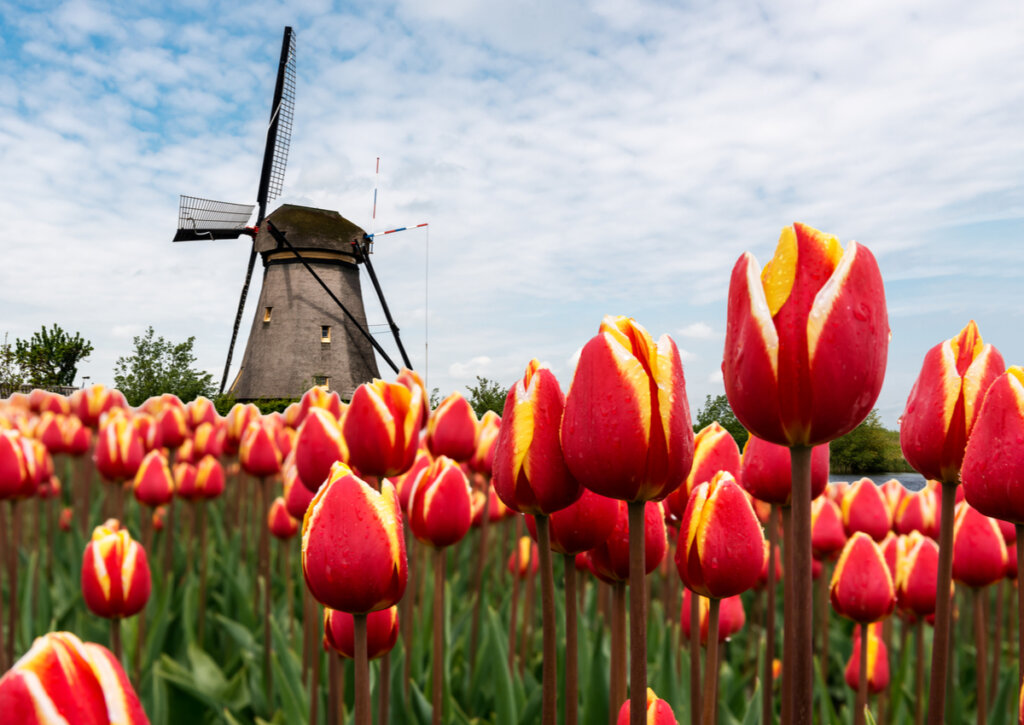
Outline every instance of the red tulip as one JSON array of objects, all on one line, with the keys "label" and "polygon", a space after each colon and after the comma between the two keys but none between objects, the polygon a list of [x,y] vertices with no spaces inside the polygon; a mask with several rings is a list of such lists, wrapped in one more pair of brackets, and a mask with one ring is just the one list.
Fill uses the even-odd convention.
[{"label": "red tulip", "polygon": [[350,464],[364,475],[380,477],[397,475],[409,469],[414,462],[420,427],[422,406],[419,389],[411,389],[399,383],[390,383],[375,379],[372,383],[360,385],[356,390],[341,425],[342,431],[348,450]]},{"label": "red tulip", "polygon": [[236,456],[241,443],[241,439],[250,423],[260,421],[261,416],[258,406],[251,404],[235,404],[230,410],[226,419],[225,434],[225,452]]},{"label": "red tulip", "polygon": [[28,468],[28,463],[22,443],[22,436],[17,431],[9,430],[0,430],[0,500],[8,499],[22,496],[25,490],[26,484],[31,481],[31,475]]},{"label": "red tulip", "polygon": [[150,507],[156,507],[170,502],[174,496],[175,490],[175,482],[167,461],[162,452],[158,450],[153,450],[146,455],[136,474],[133,484],[133,493],[139,502]]},{"label": "red tulip", "polygon": [[213,403],[207,397],[200,396],[195,399],[186,405],[186,420],[191,430],[195,431],[204,423],[214,423],[218,421],[219,416]]},{"label": "red tulip", "polygon": [[298,427],[304,420],[310,409],[319,408],[326,410],[336,419],[341,419],[345,408],[338,394],[330,391],[324,386],[313,386],[302,397],[296,419],[292,427]]},{"label": "red tulip", "polygon": [[[651,688],[647,688],[647,710],[644,722],[648,725],[679,725],[669,704],[663,700],[659,699]],[[620,710],[616,723],[620,725],[630,725],[630,702],[628,698]]]},{"label": "red tulip", "polygon": [[910,493],[899,480],[894,478],[886,481],[879,486],[879,489],[888,506],[889,511],[891,512],[890,517],[894,515],[903,499]]},{"label": "red tulip", "polygon": [[810,446],[830,441],[852,431],[870,412],[880,392],[886,365],[889,332],[883,285],[877,263],[869,250],[853,241],[844,252],[838,240],[801,223],[783,229],[776,252],[762,272],[753,256],[746,252],[734,266],[730,283],[723,373],[726,393],[735,415],[752,434],[783,446]]},{"label": "red tulip", "polygon": [[225,473],[222,465],[217,458],[211,455],[206,455],[196,464],[195,487],[195,496],[191,497],[182,492],[182,496],[187,499],[193,498],[212,499],[219,497],[223,493],[225,486]]},{"label": "red tulip", "polygon": [[427,444],[433,456],[446,456],[456,461],[465,461],[471,458],[475,450],[476,428],[477,424],[474,412],[467,401],[459,393],[454,392],[439,404],[430,417],[427,424]]},{"label": "red tulip", "polygon": [[226,430],[219,421],[213,423],[205,422],[200,424],[195,430],[192,438],[193,446],[193,457],[198,458],[208,455],[218,458],[223,454],[226,434]]},{"label": "red tulip", "polygon": [[35,389],[30,392],[28,399],[29,409],[38,414],[45,412],[49,412],[53,414],[70,414],[70,406],[67,400],[64,396],[41,389]]},{"label": "red tulip", "polygon": [[66,532],[70,532],[72,524],[73,510],[68,506],[62,508],[58,518],[58,525],[61,531]]},{"label": "red tulip", "polygon": [[85,454],[90,450],[92,443],[92,432],[90,428],[85,427],[77,416],[72,415],[62,418],[61,430],[64,441],[63,452],[77,457]]},{"label": "red tulip", "polygon": [[693,461],[694,441],[681,361],[676,344],[666,334],[655,343],[648,332],[631,318],[607,316],[602,322],[597,335],[584,346],[567,396],[561,430],[561,437],[566,463],[577,480],[595,493],[627,501],[661,500],[683,483]]},{"label": "red tulip", "polygon": [[43,443],[52,454],[59,454],[66,453],[62,430],[63,420],[64,416],[60,416],[46,410],[40,417],[34,432],[35,437]]},{"label": "red tulip", "polygon": [[131,422],[138,432],[145,452],[160,448],[163,446],[161,432],[157,421],[150,415],[143,413],[137,413],[131,418]]},{"label": "red tulip", "polygon": [[970,587],[983,587],[1000,580],[1005,574],[1008,555],[1004,540],[994,519],[987,517],[966,503],[962,503],[957,506],[954,522],[953,566],[952,574],[955,581]]},{"label": "red tulip", "polygon": [[895,515],[894,530],[900,534],[908,534],[913,531],[917,531],[930,538],[937,539],[939,534],[939,502],[934,490],[928,486],[918,491],[906,495],[901,501]]},{"label": "red tulip", "polygon": [[811,513],[812,527],[812,547],[815,557],[821,559],[828,559],[840,552],[848,539],[843,525],[842,514],[839,507],[826,496],[820,496],[812,501]]},{"label": "red tulip", "polygon": [[0,710],[6,722],[21,725],[48,725],[52,723],[67,723],[75,725],[148,725],[149,721],[120,663],[109,650],[97,644],[83,643],[73,634],[66,632],[52,632],[36,639],[31,648],[0,680]]},{"label": "red tulip", "polygon": [[284,476],[284,497],[287,510],[292,517],[301,522],[315,494],[303,485],[298,476],[296,465],[285,467]]},{"label": "red tulip", "polygon": [[148,600],[151,589],[150,571],[146,552],[116,520],[111,519],[95,529],[85,551],[82,565],[81,582],[83,597],[87,606],[94,614],[106,618],[119,618],[132,616],[142,610]]},{"label": "red tulip", "polygon": [[[628,512],[626,503],[619,499],[616,524],[610,536],[604,542],[590,550],[591,564],[596,574],[608,581],[629,581],[629,541]],[[647,502],[645,509],[645,575],[655,570],[667,554],[668,541],[664,517],[663,503],[658,502]]]},{"label": "red tulip", "polygon": [[172,448],[180,446],[188,436],[188,426],[184,406],[178,398],[172,395],[173,401],[169,399],[163,402],[158,412],[155,413],[162,443]]},{"label": "red tulip", "polygon": [[833,572],[830,590],[830,596],[833,608],[841,615],[863,624],[873,622],[888,616],[895,606],[895,594],[893,581],[881,550],[875,542],[865,532],[856,532],[850,538],[843,550]]},{"label": "red tulip", "polygon": [[335,462],[349,462],[348,450],[340,428],[337,422],[327,410],[313,407],[309,409],[299,429],[295,444],[295,463],[299,479],[308,490],[315,492],[326,479]]},{"label": "red tulip", "polygon": [[414,388],[418,388],[420,393],[421,406],[421,421],[425,424],[429,417],[430,413],[430,403],[429,396],[422,378],[416,371],[403,368],[396,377],[396,382],[404,385],[412,390]]},{"label": "red tulip", "polygon": [[244,470],[251,476],[263,478],[275,475],[280,472],[283,457],[274,439],[273,431],[268,424],[253,421],[248,427],[243,435],[239,450],[239,460]]},{"label": "red tulip", "polygon": [[299,526],[299,522],[291,516],[285,503],[285,498],[278,496],[272,503],[269,510],[267,520],[267,524],[271,533],[274,537],[282,540],[286,540],[292,537],[298,532]]},{"label": "red tulip", "polygon": [[490,476],[492,472],[495,447],[501,425],[501,418],[493,411],[487,410],[478,423],[475,445],[475,451],[469,462],[470,467],[474,472]]},{"label": "red tulip", "polygon": [[[739,595],[723,598],[720,603],[718,638],[720,642],[724,642],[742,629],[746,622],[745,611],[743,606],[742,599]],[[707,645],[708,633],[709,599],[702,596],[698,599],[700,630],[700,640],[702,647]],[[684,588],[680,620],[685,638],[689,639],[691,633],[690,624],[690,616],[692,596],[690,588]]]},{"label": "red tulip", "polygon": [[367,613],[390,607],[401,599],[407,582],[407,564],[401,514],[394,488],[388,481],[382,481],[380,493],[355,476],[345,464],[337,463],[311,503],[303,521],[302,538],[302,562],[305,579],[312,595],[325,606],[355,614]]},{"label": "red tulip", "polygon": [[452,460],[442,455],[419,474],[410,496],[409,509],[409,525],[416,538],[437,548],[444,548],[461,540],[471,527],[471,500],[469,484],[461,468]]},{"label": "red tulip", "polygon": [[[791,464],[789,449],[784,446],[774,444],[751,435],[744,447],[742,458],[742,476],[739,480],[744,489],[757,499],[776,505],[790,505],[792,482]],[[812,500],[820,496],[828,484],[829,466],[829,450],[828,443],[814,447],[811,456],[811,494]]]},{"label": "red tulip", "polygon": [[[368,660],[379,658],[390,652],[396,642],[399,631],[398,620],[398,610],[395,605],[386,609],[373,612],[367,615],[367,652]],[[333,649],[347,659],[354,659],[354,615],[341,611],[328,609],[324,610],[324,646]]]},{"label": "red tulip", "polygon": [[986,395],[975,426],[968,442],[963,462],[962,479],[966,500],[981,513],[1017,524],[1024,524],[1024,368],[1013,366],[993,382]]},{"label": "red tulip", "polygon": [[101,428],[97,440],[94,455],[94,461],[96,468],[105,479],[112,482],[119,482],[133,478],[142,462],[144,451],[140,436],[124,414],[113,415]]},{"label": "red tulip", "polygon": [[105,413],[116,408],[127,408],[126,403],[122,394],[116,390],[109,389],[100,384],[96,384],[88,388],[75,392],[70,400],[72,412],[80,419],[83,424],[91,428],[96,428],[100,421],[100,417]]},{"label": "red tulip", "polygon": [[924,536],[919,532],[912,532],[907,538],[905,555],[900,558],[897,564],[897,573],[895,584],[898,606],[903,610],[912,613],[918,617],[925,617],[934,613],[936,604],[938,561],[939,551],[935,541]]},{"label": "red tulip", "polygon": [[869,479],[863,478],[853,484],[843,497],[842,505],[843,523],[848,536],[861,530],[877,541],[881,541],[892,529],[892,514],[884,497],[879,488]]},{"label": "red tulip", "polygon": [[900,437],[903,454],[909,463],[926,477],[949,483],[957,482],[966,447],[987,390],[1004,369],[1003,356],[990,344],[984,344],[973,319],[958,335],[935,346],[926,354],[922,369],[913,387],[901,420]]},{"label": "red tulip", "polygon": [[765,541],[762,530],[747,496],[728,472],[721,471],[709,482],[699,485],[690,496],[680,527],[680,540],[676,555],[676,563],[679,574],[686,586],[702,596],[720,599],[740,594],[754,586],[762,569],[762,560]]},{"label": "red tulip", "polygon": [[536,544],[527,536],[522,536],[519,541],[517,550],[510,555],[507,565],[508,571],[519,579],[524,579],[531,575],[536,574],[539,568],[539,556]]},{"label": "red tulip", "polygon": [[668,495],[665,500],[667,509],[675,516],[681,519],[690,495],[697,485],[711,480],[718,471],[728,471],[738,483],[741,479],[742,463],[739,449],[733,437],[716,421],[695,434],[693,463],[683,485]]},{"label": "red tulip", "polygon": [[159,532],[163,531],[165,527],[165,523],[167,512],[167,507],[166,505],[160,506],[154,509],[152,516],[152,523],[154,531]]},{"label": "red tulip", "polygon": [[560,440],[560,427],[564,405],[564,398],[554,374],[534,359],[528,365],[524,376],[511,387],[507,395],[493,461],[493,483],[496,494],[513,511],[532,514],[551,514],[567,507],[581,496],[583,488],[566,466]]},{"label": "red tulip", "polygon": [[196,468],[193,464],[186,462],[180,462],[173,465],[172,470],[174,480],[176,493],[188,492],[190,497],[194,497],[196,472]]},{"label": "red tulip", "polygon": [[[877,625],[868,625],[869,635],[867,650],[867,691],[872,694],[877,694],[887,689],[890,681],[890,674],[887,649]],[[855,630],[852,653],[845,670],[845,680],[848,686],[856,691],[859,684],[859,674],[861,650],[861,634],[863,625]]]},{"label": "red tulip", "polygon": [[[583,494],[574,504],[551,515],[549,519],[552,550],[564,554],[578,554],[599,546],[610,538],[619,520],[621,506],[619,501],[601,496],[585,489]],[[527,526],[532,536],[536,539],[536,525],[533,516],[526,517]]]}]

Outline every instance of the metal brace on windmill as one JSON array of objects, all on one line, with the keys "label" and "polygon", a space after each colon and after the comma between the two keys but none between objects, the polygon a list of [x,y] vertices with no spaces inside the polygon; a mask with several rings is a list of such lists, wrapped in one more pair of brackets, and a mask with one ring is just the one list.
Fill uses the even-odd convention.
[{"label": "metal brace on windmill", "polygon": [[[295,36],[290,26],[285,28],[257,196],[257,205],[237,204],[181,195],[178,228],[173,241],[231,239],[246,235],[253,239],[219,391],[224,392],[257,254],[261,255],[264,271],[262,287],[243,358],[229,391],[237,400],[297,398],[313,385],[325,385],[348,400],[358,385],[379,376],[374,350],[396,374],[400,370],[368,329],[361,292],[359,264],[366,266],[405,366],[412,368],[370,260],[373,237],[335,211],[285,204],[266,216],[267,203],[281,194],[290,142],[295,100]],[[255,226],[246,225],[258,205]]]}]

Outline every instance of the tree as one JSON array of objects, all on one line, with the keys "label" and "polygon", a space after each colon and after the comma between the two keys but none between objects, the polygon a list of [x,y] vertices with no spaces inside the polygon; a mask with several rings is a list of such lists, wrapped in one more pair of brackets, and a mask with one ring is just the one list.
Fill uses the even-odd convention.
[{"label": "tree", "polygon": [[746,443],[749,434],[736,417],[732,410],[726,395],[722,394],[714,397],[707,395],[704,405],[698,412],[694,428],[695,433],[716,421],[734,438],[741,451]]},{"label": "tree", "polygon": [[3,342],[0,346],[0,388],[13,391],[22,385],[24,381],[24,376],[19,364],[14,345],[8,342],[8,333],[5,332]]},{"label": "tree", "polygon": [[509,388],[501,386],[498,382],[477,375],[477,386],[465,386],[470,393],[469,402],[479,420],[487,410],[495,411],[500,417],[503,411]]},{"label": "tree", "polygon": [[156,336],[151,325],[144,335],[133,337],[133,352],[130,356],[118,358],[114,373],[114,384],[125,396],[130,405],[137,406],[150,397],[167,393],[175,394],[185,403],[201,395],[209,397],[215,393],[213,378],[209,372],[202,372],[193,368],[196,359],[193,353],[194,336],[177,344]]},{"label": "tree", "polygon": [[48,330],[45,326],[39,331],[34,333],[29,340],[16,339],[15,344],[15,353],[18,364],[27,377],[28,383],[38,388],[48,388],[58,386],[74,386],[77,373],[78,364],[86,360],[93,350],[92,344],[76,332],[73,337],[55,323]]},{"label": "tree", "polygon": [[830,442],[830,469],[837,473],[880,473],[889,471],[908,470],[908,466],[903,458],[899,448],[898,432],[884,429],[878,412],[875,408],[859,426],[846,435]]}]

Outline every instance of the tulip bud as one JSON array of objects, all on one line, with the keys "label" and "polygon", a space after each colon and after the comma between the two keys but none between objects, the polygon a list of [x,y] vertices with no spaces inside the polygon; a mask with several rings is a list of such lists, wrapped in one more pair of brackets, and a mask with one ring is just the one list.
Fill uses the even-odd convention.
[{"label": "tulip bud", "polygon": [[887,504],[891,518],[898,509],[901,502],[910,493],[899,480],[894,478],[886,481],[878,487],[883,497]]},{"label": "tulip bud", "polygon": [[1005,574],[1008,555],[1003,538],[994,520],[982,514],[965,502],[957,506],[954,522],[952,575],[954,580],[970,587],[983,587],[999,581]]},{"label": "tulip bud", "polygon": [[342,418],[344,406],[338,394],[330,391],[324,386],[314,386],[305,392],[300,402],[300,407],[293,427],[297,428],[304,420],[309,411],[314,408],[319,408],[327,411],[337,420]]},{"label": "tulip bud", "polygon": [[1003,356],[990,344],[984,344],[973,319],[958,335],[935,346],[926,354],[922,369],[911,391],[900,425],[900,440],[903,453],[907,461],[927,478],[955,484],[958,478],[965,451],[987,390],[1004,369]]},{"label": "tulip bud", "polygon": [[708,482],[697,487],[690,496],[680,527],[680,540],[676,556],[677,569],[685,585],[702,596],[720,599],[740,594],[754,586],[762,568],[764,541],[763,533],[749,500],[730,473],[721,471]]},{"label": "tulip bud", "polygon": [[408,471],[394,479],[394,483],[403,512],[408,513],[409,500],[415,483],[420,473],[424,470],[429,467],[432,462],[432,458],[428,451],[424,448],[419,448],[415,460],[412,466]]},{"label": "tulip bud", "polygon": [[267,524],[272,535],[281,540],[286,540],[292,537],[298,532],[299,526],[299,522],[292,517],[288,511],[284,498],[279,496],[272,503],[268,512],[267,520]]},{"label": "tulip bud", "polygon": [[273,432],[267,424],[253,421],[248,427],[242,437],[239,452],[239,460],[244,470],[251,476],[263,478],[275,475],[280,472],[283,457],[274,439]]},{"label": "tulip bud", "polygon": [[212,423],[204,422],[195,429],[192,440],[193,444],[193,457],[198,458],[208,455],[219,458],[223,453],[226,430],[219,422]]},{"label": "tulip bud", "polygon": [[54,413],[47,411],[41,415],[35,429],[35,437],[42,442],[51,453],[55,455],[59,454],[66,453],[64,441],[61,430],[63,417],[59,417]]},{"label": "tulip bud", "polygon": [[379,493],[354,475],[346,465],[337,463],[311,503],[303,521],[302,536],[302,562],[305,579],[312,595],[325,606],[355,614],[360,614],[387,608],[398,602],[404,593],[407,580],[407,564],[401,514],[394,488],[388,481],[382,481]]},{"label": "tulip bud", "polygon": [[150,415],[143,413],[136,413],[131,419],[131,423],[137,430],[145,452],[148,452],[162,447],[162,438],[159,427],[155,419]]},{"label": "tulip bud", "polygon": [[314,493],[326,479],[334,463],[339,461],[348,462],[348,450],[337,422],[326,409],[319,408],[310,408],[299,429],[295,445],[295,463],[299,477],[304,486]]},{"label": "tulip bud", "polygon": [[[381,657],[391,651],[396,642],[399,631],[398,622],[398,611],[396,605],[385,609],[369,613],[366,618],[367,640],[367,658],[371,660]],[[324,610],[324,646],[333,649],[347,659],[354,659],[354,615],[341,611],[328,609]]]},{"label": "tulip bud", "polygon": [[252,422],[260,420],[261,416],[258,406],[251,404],[235,404],[230,410],[226,419],[225,436],[225,452],[233,455],[237,454],[243,436],[248,426]]},{"label": "tulip bud", "polygon": [[879,488],[870,479],[862,478],[851,486],[844,496],[842,503],[842,511],[844,527],[848,535],[862,530],[876,541],[881,541],[892,529],[892,514]]},{"label": "tulip bud", "polygon": [[1024,496],[1021,492],[1024,481],[1024,367],[1012,366],[995,380],[987,391],[975,426],[968,442],[963,462],[962,478],[966,500],[981,513],[1018,524],[1024,523]]},{"label": "tulip bud", "polygon": [[148,725],[149,721],[120,663],[108,649],[96,644],[83,642],[70,632],[51,632],[36,639],[31,647],[0,680],[0,710],[6,722],[21,725],[47,725],[51,723],[65,723],[77,725]]},{"label": "tulip bud", "polygon": [[509,389],[502,417],[503,422],[495,448],[493,466],[493,482],[496,493],[509,508],[518,512],[534,514],[550,514],[565,508],[581,496],[583,488],[570,472],[564,461],[559,431],[565,399],[552,372],[535,360],[530,361],[522,378]]},{"label": "tulip bud", "polygon": [[298,476],[296,467],[294,464],[285,468],[283,476],[284,480],[285,504],[288,512],[292,517],[301,522],[315,494],[303,485]]},{"label": "tulip bud", "polygon": [[[888,688],[890,679],[888,652],[877,625],[873,624],[867,626],[869,631],[867,649],[867,689],[870,694],[877,694]],[[863,624],[855,632],[852,654],[845,671],[845,680],[848,686],[856,691],[859,685],[859,674],[861,650],[861,640]]]},{"label": "tulip bud", "polygon": [[160,433],[162,444],[172,448],[180,446],[188,436],[189,431],[184,406],[176,396],[171,396],[175,402],[165,402],[156,414],[156,420]]},{"label": "tulip bud", "polygon": [[[186,495],[185,491],[180,494],[188,500],[197,499],[213,499],[218,497],[223,493],[225,486],[225,475],[223,467],[217,458],[211,455],[205,455],[195,466],[196,473],[195,478],[194,495]],[[187,493],[192,494],[192,490]]]},{"label": "tulip bud", "polygon": [[694,441],[694,452],[693,463],[683,485],[674,491],[665,499],[666,507],[676,518],[681,519],[690,495],[697,485],[709,481],[719,471],[728,471],[737,482],[741,479],[742,463],[739,449],[733,437],[717,422],[713,422],[696,434]]},{"label": "tulip bud", "polygon": [[819,559],[828,559],[843,549],[847,539],[840,509],[835,503],[825,496],[820,496],[813,500],[811,505],[812,547],[814,556]]},{"label": "tulip bud", "polygon": [[467,401],[458,392],[454,392],[439,404],[428,419],[427,428],[427,444],[433,456],[446,456],[460,462],[471,459],[475,449],[476,423],[475,414]]},{"label": "tulip bud", "polygon": [[501,426],[501,419],[495,411],[487,410],[480,420],[477,429],[474,454],[469,462],[470,468],[475,472],[491,477],[492,473],[495,446]]},{"label": "tulip bud", "polygon": [[[647,708],[644,722],[648,725],[679,725],[669,704],[663,700],[659,699],[651,688],[647,688]],[[630,700],[627,699],[620,710],[616,721],[616,725],[630,725]]]},{"label": "tulip bud", "polygon": [[165,523],[167,512],[167,507],[165,504],[164,506],[160,506],[154,509],[152,517],[152,524],[155,532],[162,532],[165,527]]},{"label": "tulip bud", "polygon": [[66,506],[61,509],[58,520],[58,525],[61,531],[66,532],[71,532],[73,512],[71,508]]},{"label": "tulip bud", "polygon": [[889,615],[895,606],[895,594],[893,582],[881,550],[875,542],[865,532],[856,532],[851,536],[843,550],[833,572],[830,590],[831,603],[836,612],[862,624],[879,620]]},{"label": "tulip bud", "polygon": [[90,450],[92,443],[92,431],[83,425],[79,418],[72,415],[62,418],[61,431],[64,442],[62,451],[76,457],[81,456]]},{"label": "tulip bud", "polygon": [[411,390],[418,387],[420,393],[421,409],[421,423],[426,424],[430,414],[430,403],[429,396],[422,378],[418,373],[407,368],[403,368],[396,377],[396,382],[406,386]]},{"label": "tulip bud", "polygon": [[926,487],[925,488],[907,495],[901,500],[895,516],[894,525],[895,531],[900,534],[908,534],[913,531],[917,531],[930,538],[937,539],[939,535],[939,502],[933,489]]},{"label": "tulip bud", "polygon": [[192,498],[196,497],[195,489],[196,467],[190,463],[184,462],[174,463],[172,470],[175,483],[175,492],[179,495]]},{"label": "tulip bud", "polygon": [[561,437],[566,463],[575,478],[595,493],[627,501],[661,500],[682,484],[693,461],[694,441],[681,360],[675,343],[665,334],[655,343],[648,332],[631,318],[606,316],[602,321],[598,334],[583,347],[567,396],[561,430]]},{"label": "tulip bud", "polygon": [[[615,529],[619,516],[620,502],[600,495],[584,489],[583,495],[574,503],[568,507],[549,515],[549,525],[552,550],[564,554],[576,554],[595,548],[609,539]],[[536,538],[536,526],[534,517],[527,515],[525,521],[532,537]]]},{"label": "tulip bud", "polygon": [[[590,551],[591,564],[596,574],[607,581],[629,581],[629,543],[628,506],[623,500],[617,500],[618,510],[615,527],[608,538]],[[645,574],[649,574],[657,568],[666,555],[668,548],[668,541],[664,517],[664,510],[662,502],[648,502],[645,506]]]},{"label": "tulip bud", "polygon": [[0,500],[20,497],[27,483],[31,478],[20,433],[12,430],[0,430]]},{"label": "tulip bud", "polygon": [[81,578],[83,597],[87,606],[94,614],[106,618],[119,618],[133,616],[144,608],[151,592],[151,578],[146,552],[116,520],[111,519],[94,530],[91,541],[87,544],[83,560]]},{"label": "tulip bud", "polygon": [[118,391],[109,389],[100,384],[96,384],[77,392],[72,396],[71,403],[72,412],[80,419],[83,424],[91,428],[96,428],[102,415],[110,410],[127,407],[123,395]]},{"label": "tulip bud", "polygon": [[[725,641],[742,629],[745,624],[746,620],[742,599],[739,595],[723,598],[720,604],[718,638],[720,643]],[[710,599],[699,595],[698,599],[700,640],[702,646],[707,646],[709,618]],[[684,637],[689,639],[691,631],[690,615],[692,596],[690,589],[684,587],[682,606],[680,616]]]},{"label": "tulip bud", "polygon": [[870,412],[881,389],[886,363],[889,333],[883,284],[876,260],[868,249],[852,241],[845,252],[837,239],[798,222],[783,230],[775,253],[762,272],[753,256],[747,252],[736,262],[730,282],[723,372],[726,394],[737,418],[753,435],[783,446],[816,445],[839,437],[853,430]]},{"label": "tulip bud", "polygon": [[[792,475],[789,449],[784,446],[774,444],[751,435],[745,444],[742,459],[742,476],[739,480],[744,489],[757,499],[778,505],[789,505],[791,497]],[[828,443],[814,447],[811,456],[811,494],[812,500],[821,495],[828,483],[829,467],[829,450]]]},{"label": "tulip bud", "polygon": [[442,455],[418,475],[411,494],[409,506],[409,523],[413,534],[421,541],[437,548],[444,548],[462,539],[469,530],[471,523],[471,501],[469,485],[464,473],[454,461]]},{"label": "tulip bud", "polygon": [[191,430],[195,431],[204,423],[214,423],[218,421],[219,416],[213,403],[207,398],[203,396],[199,396],[186,405],[186,419]]},{"label": "tulip bud", "polygon": [[102,426],[98,435],[94,457],[95,466],[104,479],[113,482],[120,482],[134,477],[144,457],[142,442],[136,429],[124,415],[115,415]]},{"label": "tulip bud", "polygon": [[420,427],[422,406],[419,389],[411,389],[399,383],[390,383],[375,379],[372,383],[360,385],[355,391],[342,423],[342,432],[347,445],[350,464],[364,475],[380,477],[397,475],[409,469],[414,462]]},{"label": "tulip bud", "polygon": [[152,450],[146,455],[136,474],[133,484],[133,493],[139,502],[150,507],[154,507],[171,502],[175,492],[175,483],[168,463],[162,452],[158,450]]},{"label": "tulip bud", "polygon": [[895,584],[898,605],[903,610],[912,613],[918,617],[924,617],[934,613],[936,605],[936,596],[939,550],[934,540],[925,537],[919,532],[912,532],[907,538],[906,553],[897,563],[897,574]]},{"label": "tulip bud", "polygon": [[529,576],[536,574],[539,568],[539,555],[537,547],[527,535],[519,538],[517,550],[510,555],[507,565],[508,571],[514,576],[520,579],[525,579]]}]

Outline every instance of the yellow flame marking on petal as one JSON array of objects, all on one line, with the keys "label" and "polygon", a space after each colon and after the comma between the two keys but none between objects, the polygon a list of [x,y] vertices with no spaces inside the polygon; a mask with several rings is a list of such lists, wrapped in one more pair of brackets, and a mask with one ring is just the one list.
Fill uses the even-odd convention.
[{"label": "yellow flame marking on petal", "polygon": [[782,229],[774,255],[765,266],[760,276],[760,280],[770,312],[770,316],[774,318],[791,294],[795,279],[797,266],[798,248],[795,230],[791,225]]},{"label": "yellow flame marking on petal", "polygon": [[644,440],[650,443],[651,413],[650,388],[648,374],[632,350],[629,340],[620,332],[605,331],[604,336],[606,345],[612,356],[619,373],[619,377],[633,389],[636,397],[636,407]]},{"label": "yellow flame marking on petal", "polygon": [[97,652],[89,652],[88,659],[91,668],[102,689],[107,710],[107,714],[111,725],[125,725],[129,724],[128,708],[125,693],[117,674],[108,658]]},{"label": "yellow flame marking on petal", "polygon": [[1024,368],[1017,366],[1011,366],[1006,371],[1009,378],[1008,382],[1017,401],[1020,416],[1024,419]]},{"label": "yellow flame marking on petal", "polygon": [[19,674],[31,700],[37,723],[48,725],[69,725],[68,721],[59,713],[49,694],[45,689],[36,673],[28,670],[20,670]]},{"label": "yellow flame marking on petal", "polygon": [[753,255],[745,252],[746,268],[746,281],[748,294],[750,301],[750,316],[756,322],[758,331],[766,349],[772,369],[773,376],[777,377],[778,371],[778,357],[779,341],[778,334],[773,321],[773,316],[765,295],[765,291],[760,281],[758,264]]},{"label": "yellow flame marking on petal", "polygon": [[857,242],[851,242],[848,251],[840,257],[839,261],[832,274],[815,296],[811,309],[808,316],[807,327],[808,360],[813,365],[818,345],[823,331],[840,294],[847,282],[859,248]]},{"label": "yellow flame marking on petal", "polygon": [[126,535],[122,542],[123,550],[123,558],[121,568],[122,591],[124,600],[128,600],[131,590],[137,561],[141,547],[137,542],[133,541],[127,536],[127,532],[122,532]]},{"label": "yellow flame marking on petal", "polygon": [[[395,426],[396,422],[392,411],[388,406],[384,399],[387,383],[375,379],[374,384],[366,386],[368,397],[378,419],[383,423],[388,435],[388,448],[394,447],[396,434]],[[403,386],[399,386],[408,391]]]},{"label": "yellow flame marking on petal", "polygon": [[[962,385],[965,419],[968,426],[966,433],[968,437],[973,428],[977,412],[987,391],[982,389],[985,373],[990,366],[995,349],[990,343],[982,347],[976,354],[964,376]],[[975,346],[976,351],[981,344],[981,339],[979,334],[977,338],[978,342]]]},{"label": "yellow flame marking on petal", "polygon": [[395,489],[389,481],[384,480],[381,485],[381,493],[377,492],[367,484],[360,480],[365,498],[388,540],[392,561],[395,567],[399,566],[401,547],[399,539],[402,528]]},{"label": "yellow flame marking on petal", "polygon": [[[686,549],[687,559],[701,528],[703,516],[703,510],[708,500],[710,483],[706,484],[702,484],[695,489],[696,494],[691,493],[691,502],[686,505],[693,507],[689,524],[686,534]],[[700,545],[698,542],[698,556],[700,553]]]},{"label": "yellow flame marking on petal", "polygon": [[527,463],[527,455],[533,438],[535,427],[535,398],[539,385],[539,377],[531,375],[528,385],[522,379],[515,383],[514,404],[512,419],[512,476],[513,486],[518,479],[520,471],[524,469],[528,480],[532,476]]},{"label": "yellow flame marking on petal", "polygon": [[111,578],[106,566],[105,555],[113,545],[114,541],[113,536],[99,541],[94,541],[92,550],[93,568],[105,600],[109,600],[111,589]]}]

